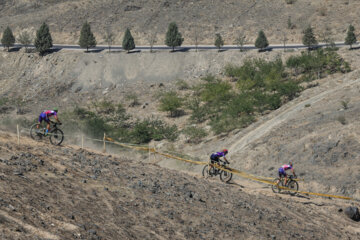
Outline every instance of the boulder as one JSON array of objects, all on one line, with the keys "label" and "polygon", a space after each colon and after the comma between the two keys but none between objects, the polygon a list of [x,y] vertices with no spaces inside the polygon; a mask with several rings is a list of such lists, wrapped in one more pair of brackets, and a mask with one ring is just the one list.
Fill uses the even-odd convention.
[{"label": "boulder", "polygon": [[360,216],[359,209],[356,207],[350,206],[345,209],[345,214],[351,219],[355,221],[360,221]]}]

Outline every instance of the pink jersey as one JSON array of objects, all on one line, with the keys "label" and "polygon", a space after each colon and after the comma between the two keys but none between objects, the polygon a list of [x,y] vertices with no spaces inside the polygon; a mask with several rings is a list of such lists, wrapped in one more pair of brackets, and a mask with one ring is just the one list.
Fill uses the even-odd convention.
[{"label": "pink jersey", "polygon": [[57,116],[57,113],[55,111],[51,110],[46,110],[42,113],[45,113],[47,117],[53,116]]},{"label": "pink jersey", "polygon": [[281,168],[285,170],[285,171],[289,169],[292,169],[292,167],[293,166],[289,165],[286,164],[281,167]]}]

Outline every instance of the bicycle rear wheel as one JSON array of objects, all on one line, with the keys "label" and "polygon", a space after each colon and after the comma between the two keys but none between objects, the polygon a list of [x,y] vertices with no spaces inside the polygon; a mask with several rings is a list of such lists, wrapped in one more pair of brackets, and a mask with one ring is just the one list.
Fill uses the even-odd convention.
[{"label": "bicycle rear wheel", "polygon": [[226,183],[230,182],[232,178],[233,174],[230,172],[224,171],[222,170],[220,174],[220,177],[221,181],[222,181]]},{"label": "bicycle rear wheel", "polygon": [[281,188],[283,185],[283,183],[280,178],[277,178],[273,181],[272,190],[274,193],[279,193],[281,192]]},{"label": "bicycle rear wheel", "polygon": [[205,165],[202,171],[202,173],[203,177],[208,178],[206,177],[211,177],[215,175],[215,171],[214,167],[210,169],[210,173],[209,170],[209,165]]},{"label": "bicycle rear wheel", "polygon": [[57,129],[52,130],[50,133],[50,140],[51,144],[56,145],[60,145],[62,142],[64,138],[64,134],[63,134],[62,130],[55,128]]},{"label": "bicycle rear wheel", "polygon": [[295,191],[298,191],[299,187],[297,181],[292,180],[291,179],[287,185],[288,188],[291,189],[290,193],[291,195],[295,195],[297,192]]},{"label": "bicycle rear wheel", "polygon": [[38,129],[37,127],[37,123],[36,123],[32,125],[30,131],[30,136],[33,140],[40,141],[42,139],[43,135],[41,132],[40,126]]}]

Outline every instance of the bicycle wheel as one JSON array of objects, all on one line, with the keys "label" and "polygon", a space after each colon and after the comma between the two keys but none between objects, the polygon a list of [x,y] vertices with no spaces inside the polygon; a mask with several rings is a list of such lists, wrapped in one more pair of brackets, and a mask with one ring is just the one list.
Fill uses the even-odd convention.
[{"label": "bicycle wheel", "polygon": [[224,171],[222,170],[220,174],[220,177],[221,181],[225,182],[226,183],[230,182],[230,181],[232,178],[233,174],[230,172]]},{"label": "bicycle wheel", "polygon": [[210,169],[210,173],[209,170],[209,165],[205,165],[202,171],[202,174],[205,178],[214,176],[215,174],[215,169],[213,168]]},{"label": "bicycle wheel", "polygon": [[293,180],[290,180],[287,185],[287,188],[291,189],[293,191],[290,191],[291,196],[292,195],[294,195],[298,192],[295,191],[298,191],[299,187],[297,181]]},{"label": "bicycle wheel", "polygon": [[280,193],[281,189],[281,188],[283,185],[283,183],[280,178],[275,178],[274,182],[273,180],[272,191],[275,193]]},{"label": "bicycle wheel", "polygon": [[62,142],[64,138],[64,134],[63,134],[62,130],[56,128],[52,130],[51,129],[50,136],[50,140],[51,144],[56,145],[60,145]]},{"label": "bicycle wheel", "polygon": [[37,123],[36,123],[32,125],[30,131],[30,136],[33,140],[40,141],[42,139],[43,135],[41,132],[42,129],[38,128],[37,127]]}]

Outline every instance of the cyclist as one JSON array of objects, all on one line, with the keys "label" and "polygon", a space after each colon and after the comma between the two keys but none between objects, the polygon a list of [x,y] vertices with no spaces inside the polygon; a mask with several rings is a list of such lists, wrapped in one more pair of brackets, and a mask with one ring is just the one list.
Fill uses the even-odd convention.
[{"label": "cyclist", "polygon": [[45,135],[47,135],[50,129],[50,119],[48,119],[52,116],[54,116],[55,120],[60,123],[60,121],[57,116],[58,108],[54,107],[53,110],[44,110],[40,115],[38,120],[37,129],[38,129],[42,121],[43,121],[47,122],[47,126],[46,130]]},{"label": "cyclist", "polygon": [[[286,164],[280,167],[278,171],[279,177],[284,177],[285,181],[284,183],[285,187],[287,183],[287,176],[286,171],[290,169],[292,172],[295,178],[296,178],[296,176],[293,166],[292,162],[289,162],[289,164]],[[277,184],[279,183],[278,181]]]},{"label": "cyclist", "polygon": [[224,149],[220,152],[216,152],[211,154],[210,157],[211,164],[209,168],[209,171],[210,173],[213,167],[212,164],[218,163],[221,157],[223,157],[226,163],[229,164],[230,164],[228,160],[225,158],[227,157],[225,157],[228,152],[228,150],[226,149]]}]

